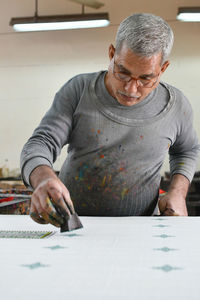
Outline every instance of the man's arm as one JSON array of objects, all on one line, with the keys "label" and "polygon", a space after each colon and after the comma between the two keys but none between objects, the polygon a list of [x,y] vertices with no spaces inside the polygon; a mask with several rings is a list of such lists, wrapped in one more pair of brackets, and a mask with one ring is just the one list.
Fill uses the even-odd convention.
[{"label": "man's arm", "polygon": [[159,206],[162,212],[167,208],[171,208],[178,214],[184,216],[188,216],[186,205],[186,198],[190,183],[191,183],[196,167],[197,160],[200,148],[197,136],[193,126],[193,114],[191,106],[188,100],[181,93],[177,91],[176,100],[177,98],[177,106],[176,113],[174,116],[175,123],[177,126],[175,139],[169,150],[169,157],[171,177],[171,183],[168,191],[166,195],[160,197]]},{"label": "man's arm", "polygon": [[80,88],[77,92],[77,80],[71,80],[66,84],[64,85],[56,95],[53,103],[50,109],[45,115],[39,125],[35,130],[31,137],[24,146],[21,155],[20,162],[22,177],[26,186],[31,186],[34,190],[31,202],[31,216],[36,222],[43,223],[51,223],[57,226],[59,226],[62,222],[58,215],[52,202],[56,205],[61,207],[68,215],[69,213],[68,204],[72,212],[74,211],[68,190],[58,178],[53,170],[53,164],[60,153],[63,146],[67,144],[69,140],[72,128],[73,114],[79,100],[79,96]]},{"label": "man's arm", "polygon": [[33,170],[30,176],[30,180],[31,186],[35,189],[32,195],[30,213],[31,217],[37,222],[42,223],[50,223],[58,227],[62,225],[63,221],[61,217],[57,213],[52,203],[57,207],[64,211],[66,215],[70,215],[70,211],[74,213],[74,209],[72,201],[71,201],[69,193],[67,189],[54,172],[49,166],[41,165]]},{"label": "man's arm", "polygon": [[186,198],[190,183],[188,179],[184,176],[180,174],[175,174],[172,178],[170,186],[168,191],[164,196],[160,196],[159,201],[159,208],[161,213],[165,211],[166,209],[170,209],[174,210],[175,213],[181,216],[188,216],[188,214],[186,204]]},{"label": "man's arm", "polygon": [[26,144],[25,144],[21,154],[21,163],[22,177],[24,182],[27,186],[31,186],[34,190],[31,201],[30,215],[36,222],[43,223],[50,223],[56,226],[62,225],[62,220],[57,213],[51,201],[53,201],[55,205],[59,205],[63,208],[65,212],[69,214],[69,211],[65,202],[72,206],[72,204],[67,190],[62,183],[57,177],[53,170],[53,164],[60,152],[63,146],[67,143],[71,128],[71,117],[72,113],[69,108],[65,113],[64,106],[64,100],[61,95],[56,97],[50,110],[46,114],[39,125],[35,130],[33,134]]}]

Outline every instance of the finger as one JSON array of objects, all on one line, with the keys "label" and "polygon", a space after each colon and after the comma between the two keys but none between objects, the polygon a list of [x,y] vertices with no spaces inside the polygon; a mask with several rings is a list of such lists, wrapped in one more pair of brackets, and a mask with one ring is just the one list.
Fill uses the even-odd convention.
[{"label": "finger", "polygon": [[44,218],[49,220],[49,222],[56,226],[60,226],[64,223],[64,219],[63,219],[62,215],[61,215],[57,212],[55,207],[52,202],[52,199],[51,199],[47,196],[45,200],[45,211],[43,211],[44,217]]},{"label": "finger", "polygon": [[41,212],[41,215],[43,219],[48,220],[48,223],[50,223],[55,226],[58,227],[60,227],[62,224],[59,223],[52,215],[45,212]]},{"label": "finger", "polygon": [[161,214],[165,211],[166,207],[166,200],[164,198],[160,197],[158,201],[158,206],[161,213]]},{"label": "finger", "polygon": [[60,215],[64,217],[64,219],[68,218],[73,214],[73,210],[70,209],[66,203],[64,199],[64,197],[60,197],[55,203],[54,201],[55,208]]},{"label": "finger", "polygon": [[36,222],[40,224],[48,224],[49,222],[44,219],[38,214],[35,212],[30,212],[30,217]]},{"label": "finger", "polygon": [[75,212],[74,206],[70,196],[69,192],[65,187],[63,190],[63,197],[65,202],[69,208],[72,214],[76,213]]},{"label": "finger", "polygon": [[[55,188],[51,188],[50,191],[51,196],[52,200],[52,201],[55,206],[56,207],[61,210],[62,214],[69,216],[73,213],[74,213],[74,210],[72,202],[70,198],[69,193],[62,191],[62,192],[59,190]],[[65,200],[64,194],[66,195],[67,199]]]},{"label": "finger", "polygon": [[48,224],[49,222],[44,219],[37,213],[35,208],[33,204],[31,204],[30,215],[31,218],[36,222],[40,224]]},{"label": "finger", "polygon": [[45,194],[39,193],[36,194],[34,194],[32,198],[32,207],[34,207],[35,208],[31,210],[35,212],[35,213],[33,216],[33,218],[39,222],[45,224],[51,223],[53,225],[57,227],[61,226],[64,222],[64,221],[60,215],[58,215],[50,200],[48,196],[45,196]]},{"label": "finger", "polygon": [[165,208],[165,209],[162,213],[163,216],[179,216],[179,214],[178,214],[171,208]]},{"label": "finger", "polygon": [[71,213],[74,214],[75,214],[75,211],[73,203],[69,195],[65,193],[65,196],[63,193],[63,199],[66,204],[69,208]]}]

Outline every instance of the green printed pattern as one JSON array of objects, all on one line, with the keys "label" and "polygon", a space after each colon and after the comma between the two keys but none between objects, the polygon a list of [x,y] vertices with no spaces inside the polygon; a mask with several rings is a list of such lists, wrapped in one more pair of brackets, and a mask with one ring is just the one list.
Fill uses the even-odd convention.
[{"label": "green printed pattern", "polygon": [[165,239],[171,237],[175,237],[170,235],[164,234],[160,234],[162,235],[156,235],[153,237],[159,237]]},{"label": "green printed pattern", "polygon": [[180,270],[183,268],[175,267],[174,267],[170,265],[165,265],[157,267],[153,267],[153,269],[160,270],[161,270],[165,272],[169,272],[175,270]]},{"label": "green printed pattern", "polygon": [[[176,270],[182,270],[182,268],[174,266],[168,265],[170,264],[166,264],[162,266],[155,266],[151,268],[155,270],[160,270],[164,272],[170,272]],[[160,248],[156,248],[152,249],[155,251],[160,251],[164,253],[168,253],[172,251],[179,250],[177,249],[171,248],[165,246],[165,247]],[[176,236],[172,236],[165,233],[158,235],[154,235],[154,237],[158,237],[164,239],[171,238],[169,237],[174,237]],[[162,224],[157,224],[159,225],[153,225],[153,227],[161,228],[170,227],[170,226]],[[166,221],[169,219],[161,218],[158,218],[153,220],[157,220],[162,221],[164,220]],[[166,256],[165,257],[166,259]]]},{"label": "green printed pattern", "polygon": [[169,227],[168,225],[158,224],[160,225],[155,225],[154,227],[162,228]]},{"label": "green printed pattern", "polygon": [[66,248],[67,247],[63,247],[59,245],[54,245],[56,246],[43,247],[46,248],[53,250],[57,250]]},{"label": "green printed pattern", "polygon": [[165,252],[174,251],[179,249],[175,249],[166,247],[161,247],[163,248],[156,248],[152,249],[155,250]]},{"label": "green printed pattern", "polygon": [[10,231],[4,230],[6,231],[0,231],[0,238],[5,238],[9,239],[11,238],[28,239],[40,239],[45,238],[53,234],[53,232],[43,231]]},{"label": "green printed pattern", "polygon": [[22,265],[20,266],[28,268],[32,270],[35,269],[48,267],[50,265],[46,265],[39,263],[41,262],[39,262],[32,264],[28,264]]}]

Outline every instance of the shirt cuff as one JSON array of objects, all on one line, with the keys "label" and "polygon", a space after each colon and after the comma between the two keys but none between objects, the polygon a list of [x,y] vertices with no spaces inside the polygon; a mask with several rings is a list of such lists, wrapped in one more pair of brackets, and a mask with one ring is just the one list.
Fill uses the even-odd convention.
[{"label": "shirt cuff", "polygon": [[30,176],[33,170],[40,165],[44,165],[48,166],[52,168],[52,166],[48,159],[37,157],[36,157],[27,161],[27,162],[24,166],[22,172],[22,178],[23,180],[25,185],[31,187],[30,180]]}]

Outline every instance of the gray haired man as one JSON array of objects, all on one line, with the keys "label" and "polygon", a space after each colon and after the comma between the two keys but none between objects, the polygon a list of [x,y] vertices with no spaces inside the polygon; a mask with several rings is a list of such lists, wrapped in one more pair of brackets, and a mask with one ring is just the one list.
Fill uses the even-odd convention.
[{"label": "gray haired man", "polygon": [[[192,123],[192,110],[190,104],[181,91],[170,85],[159,80],[169,65],[168,59],[173,43],[173,33],[170,27],[162,18],[149,14],[134,14],[127,18],[120,24],[117,34],[115,47],[110,44],[109,51],[110,64],[107,71],[103,71],[96,73],[78,75],[67,82],[57,93],[51,107],[24,147],[21,156],[21,162],[22,174],[25,184],[32,186],[34,190],[31,203],[31,214],[35,221],[42,223],[51,223],[59,227],[62,222],[48,199],[51,198],[54,205],[59,205],[69,214],[68,204],[72,211],[75,208],[79,215],[99,216],[146,216],[154,214],[158,206],[161,212],[168,210],[180,215],[187,216],[187,210],[185,200],[190,182],[194,174],[199,147],[196,135]],[[167,194],[159,199],[160,171],[167,152],[170,158],[171,184]],[[62,167],[58,178],[53,170],[53,164],[65,144],[69,144],[67,157]]]}]

